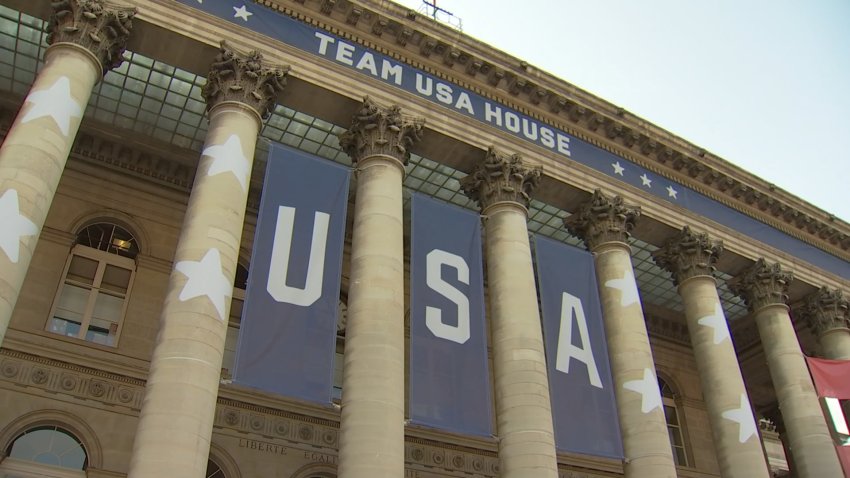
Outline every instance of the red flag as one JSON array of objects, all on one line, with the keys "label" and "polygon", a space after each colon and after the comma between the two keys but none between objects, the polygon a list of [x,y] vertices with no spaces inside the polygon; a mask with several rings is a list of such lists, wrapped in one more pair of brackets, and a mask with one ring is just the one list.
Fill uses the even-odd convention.
[{"label": "red flag", "polygon": [[845,478],[850,478],[850,442],[847,433],[847,418],[842,414],[840,406],[836,406],[837,400],[850,400],[850,361],[819,359],[806,357],[806,358],[819,397],[826,401],[825,403],[832,402],[832,410],[827,410],[826,417],[833,431],[835,437],[841,439],[842,443],[836,443],[836,449],[845,472]]}]

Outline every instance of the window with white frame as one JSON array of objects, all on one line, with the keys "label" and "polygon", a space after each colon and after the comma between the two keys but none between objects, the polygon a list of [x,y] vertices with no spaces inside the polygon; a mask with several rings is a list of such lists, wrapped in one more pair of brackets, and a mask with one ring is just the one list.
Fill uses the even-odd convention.
[{"label": "window with white frame", "polygon": [[117,343],[136,269],[135,258],[139,250],[137,242],[133,235],[119,226],[108,223],[96,223],[85,227],[78,233],[64,270],[62,283],[57,291],[47,329],[51,332],[103,345],[115,347]]},{"label": "window with white frame", "polygon": [[85,470],[88,465],[88,459],[86,451],[80,440],[71,433],[60,427],[50,425],[30,428],[16,437],[5,451],[7,456],[0,464],[0,478],[82,478],[86,476]]},{"label": "window with white frame", "polygon": [[667,382],[659,378],[658,381],[662,397],[663,407],[666,419],[669,436],[676,465],[683,466],[689,466],[689,462],[685,442],[685,435],[679,409],[676,403],[676,395],[674,391]]}]

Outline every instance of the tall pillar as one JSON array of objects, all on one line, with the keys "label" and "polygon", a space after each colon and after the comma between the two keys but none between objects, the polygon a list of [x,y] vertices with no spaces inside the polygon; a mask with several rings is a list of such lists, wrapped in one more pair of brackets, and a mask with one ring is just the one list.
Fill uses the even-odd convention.
[{"label": "tall pillar", "polygon": [[596,189],[589,201],[582,205],[576,213],[566,218],[565,225],[571,233],[583,239],[594,256],[617,403],[625,456],[624,470],[626,478],[673,478],[677,475],[653,359],[627,241],[641,210],[637,207],[626,206],[620,196],[608,197]]},{"label": "tall pillar", "polygon": [[340,136],[340,144],[356,165],[357,183],[352,235],[351,268],[344,361],[339,460],[339,478],[396,478],[404,476],[404,367],[405,359],[404,336],[404,296],[403,209],[402,186],[405,166],[409,159],[409,149],[419,138],[424,121],[403,116],[398,106],[383,107],[366,98],[347,132]]},{"label": "tall pillar", "polygon": [[53,11],[49,21],[50,28],[44,66],[37,76],[23,106],[0,148],[0,252],[0,344],[3,339],[41,231],[81,121],[93,87],[106,72],[122,63],[122,55],[131,30],[135,9],[119,6],[98,0],[52,2]]},{"label": "tall pillar", "polygon": [[842,290],[822,288],[806,297],[804,306],[796,312],[806,320],[817,337],[821,350],[821,357],[836,360],[850,360],[850,317],[848,300],[844,298]]},{"label": "tall pillar", "polygon": [[262,57],[257,51],[243,55],[222,43],[220,52],[212,66],[202,93],[207,103],[209,126],[178,243],[157,339],[153,355],[128,475],[132,478],[150,478],[168,476],[203,478],[207,463],[232,291],[257,136],[263,118],[284,86],[287,68],[270,68],[262,65]]},{"label": "tall pillar", "polygon": [[768,265],[764,259],[759,259],[755,264],[733,280],[729,285],[733,292],[743,297],[755,319],[787,433],[789,445],[798,477],[806,478],[841,477],[843,473],[802,352],[786,305],[788,287],[793,277],[792,273],[783,271],[779,264]]},{"label": "tall pillar", "polygon": [[500,154],[491,147],[469,176],[462,181],[462,187],[468,197],[478,202],[485,224],[487,276],[494,367],[497,431],[499,442],[500,476],[504,478],[557,478],[558,472],[545,354],[527,226],[529,196],[540,181],[541,169],[526,167],[519,155]]},{"label": "tall pillar", "polygon": [[725,478],[768,478],[770,475],[755,421],[713,275],[717,258],[722,251],[722,244],[709,238],[707,234],[694,233],[686,226],[662,248],[652,254],[657,265],[671,273],[685,307],[685,314],[705,400],[721,474]]}]

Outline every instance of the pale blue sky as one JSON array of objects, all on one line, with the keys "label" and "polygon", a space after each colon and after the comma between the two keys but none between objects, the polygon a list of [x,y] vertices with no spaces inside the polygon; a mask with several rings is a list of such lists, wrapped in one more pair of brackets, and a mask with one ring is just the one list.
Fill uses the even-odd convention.
[{"label": "pale blue sky", "polygon": [[[693,0],[561,0],[437,0],[437,5],[461,18],[464,32],[528,62],[676,134],[849,222],[850,218],[850,0],[719,0],[698,2]],[[402,4],[420,12],[422,0],[398,0]]]}]

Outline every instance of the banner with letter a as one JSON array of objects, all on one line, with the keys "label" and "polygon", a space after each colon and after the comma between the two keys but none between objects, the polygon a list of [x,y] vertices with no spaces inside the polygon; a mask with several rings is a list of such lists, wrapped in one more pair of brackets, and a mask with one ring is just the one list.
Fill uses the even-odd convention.
[{"label": "banner with letter a", "polygon": [[411,210],[412,232],[410,284],[411,290],[409,378],[410,382],[409,409],[411,422],[457,433],[484,436],[492,435],[486,331],[484,316],[482,260],[480,218],[478,214],[417,194],[413,194]]},{"label": "banner with letter a", "polygon": [[836,448],[846,478],[850,478],[850,424],[848,424],[848,412],[850,412],[850,360],[831,360],[806,357],[816,390],[821,402]]},{"label": "banner with letter a", "polygon": [[561,451],[615,458],[623,458],[618,419],[593,259],[591,253],[535,235],[536,260],[543,321],[551,400],[557,449]]},{"label": "banner with letter a", "polygon": [[343,245],[350,169],[286,146],[274,144],[270,148],[241,325],[234,377],[236,383],[266,391],[321,403],[330,403]]}]

